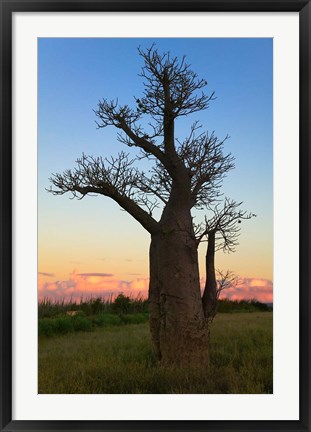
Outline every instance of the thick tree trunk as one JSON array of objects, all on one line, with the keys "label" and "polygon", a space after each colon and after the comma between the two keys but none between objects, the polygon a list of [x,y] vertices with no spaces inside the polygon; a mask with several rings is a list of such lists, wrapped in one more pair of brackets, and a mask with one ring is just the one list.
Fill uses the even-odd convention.
[{"label": "thick tree trunk", "polygon": [[149,298],[149,318],[151,335],[154,353],[157,360],[161,360],[160,337],[160,283],[158,273],[158,261],[157,257],[158,253],[158,238],[154,236],[151,241],[149,254],[150,268]]},{"label": "thick tree trunk", "polygon": [[206,280],[205,287],[202,299],[204,313],[206,318],[209,322],[212,321],[216,314],[217,306],[217,284],[215,270],[215,231],[211,231],[208,235],[208,245],[206,255]]},{"label": "thick tree trunk", "polygon": [[162,230],[157,234],[152,236],[150,251],[150,290],[149,294],[150,306],[150,323],[153,343],[156,356],[164,363],[190,363],[195,362],[204,363],[208,362],[208,327],[204,315],[200,290],[197,248],[192,226],[190,211],[182,211],[175,207],[167,210],[162,219]]},{"label": "thick tree trunk", "polygon": [[150,252],[150,323],[153,343],[156,355],[164,363],[198,363],[202,364],[208,362],[208,329],[203,310],[200,288],[197,249],[197,243],[194,234],[191,213],[191,175],[177,153],[174,144],[174,117],[171,98],[168,72],[165,68],[163,74],[163,85],[165,104],[163,124],[164,134],[164,148],[165,154],[169,161],[171,169],[172,184],[169,200],[164,209],[159,225],[159,229],[156,233],[152,233]]}]

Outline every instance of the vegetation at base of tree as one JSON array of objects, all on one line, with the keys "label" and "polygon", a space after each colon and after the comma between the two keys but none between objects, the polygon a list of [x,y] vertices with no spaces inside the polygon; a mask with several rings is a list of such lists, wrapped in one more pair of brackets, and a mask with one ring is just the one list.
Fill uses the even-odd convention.
[{"label": "vegetation at base of tree", "polygon": [[232,394],[273,393],[273,367],[272,312],[256,312],[254,313],[217,314],[212,326],[210,346],[210,367],[208,371],[198,365],[194,368],[179,367],[175,365],[162,366],[155,362],[152,352],[148,323],[125,325],[127,326],[115,325],[96,329],[91,333],[72,333],[55,338],[39,337],[39,349],[38,392],[42,394],[59,394],[142,393],[146,394],[177,393],[181,394],[194,393]]},{"label": "vegetation at base of tree", "polygon": [[123,315],[104,313],[100,313],[94,316],[90,315],[90,316],[77,315],[72,317],[68,316],[62,316],[51,318],[45,318],[39,319],[38,326],[38,332],[40,336],[47,336],[47,337],[65,334],[80,331],[92,331],[99,327],[113,326],[127,324],[136,324],[148,322],[149,317],[147,313],[138,313]]},{"label": "vegetation at base of tree", "polygon": [[[129,324],[138,324],[147,322],[149,318],[148,307],[148,301],[140,296],[133,298],[120,293],[115,299],[94,298],[82,299],[79,303],[72,300],[66,302],[65,300],[55,301],[46,298],[41,301],[38,308],[39,313],[38,330],[39,335],[50,337],[80,331],[84,331],[89,332],[94,330],[98,327],[102,327]],[[223,313],[252,312],[261,312],[272,310],[267,305],[255,300],[239,300],[233,301],[226,299],[218,300],[218,312]],[[66,313],[74,312],[76,314],[71,316]]]},{"label": "vegetation at base of tree", "polygon": [[262,303],[255,299],[249,300],[237,300],[221,299],[218,300],[217,309],[218,313],[224,313],[247,312],[262,312],[271,311],[272,307],[265,303]]},{"label": "vegetation at base of tree", "polygon": [[131,296],[127,296],[121,293],[115,297],[111,296],[107,298],[101,297],[82,297],[77,301],[72,299],[68,300],[63,299],[59,300],[53,300],[49,298],[45,298],[40,301],[38,307],[38,315],[39,319],[44,318],[50,318],[65,314],[71,311],[77,311],[84,314],[85,316],[96,315],[103,313],[115,314],[136,313],[148,313],[148,300],[139,294],[135,297]]}]

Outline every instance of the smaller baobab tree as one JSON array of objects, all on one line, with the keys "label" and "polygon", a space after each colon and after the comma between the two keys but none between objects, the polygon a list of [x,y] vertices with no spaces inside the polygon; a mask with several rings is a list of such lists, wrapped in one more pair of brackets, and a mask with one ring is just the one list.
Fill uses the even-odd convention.
[{"label": "smaller baobab tree", "polygon": [[213,216],[209,219],[205,216],[205,221],[196,228],[198,245],[202,242],[207,242],[206,254],[205,258],[206,278],[205,286],[202,299],[204,313],[209,322],[213,320],[217,311],[217,304],[220,293],[225,289],[237,285],[238,279],[234,273],[228,270],[227,272],[218,271],[218,278],[216,274],[215,263],[215,255],[216,251],[221,250],[225,252],[234,252],[238,243],[238,238],[241,230],[240,225],[243,220],[250,219],[256,215],[240,209],[242,202],[238,203],[231,199],[225,198],[222,207],[219,202],[212,209]]}]

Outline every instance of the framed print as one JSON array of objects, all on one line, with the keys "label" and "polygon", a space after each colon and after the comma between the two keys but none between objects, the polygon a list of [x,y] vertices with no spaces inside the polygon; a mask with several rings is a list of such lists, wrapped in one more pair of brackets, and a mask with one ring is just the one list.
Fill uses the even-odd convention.
[{"label": "framed print", "polygon": [[1,305],[1,430],[172,430],[309,430],[309,336],[309,211],[310,1],[174,2],[1,2],[2,74],[1,202],[2,206]]}]

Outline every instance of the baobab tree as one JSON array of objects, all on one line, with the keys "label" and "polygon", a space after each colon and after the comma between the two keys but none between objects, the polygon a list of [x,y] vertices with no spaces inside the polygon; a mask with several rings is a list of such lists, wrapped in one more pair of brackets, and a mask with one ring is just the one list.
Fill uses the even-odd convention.
[{"label": "baobab tree", "polygon": [[240,225],[242,221],[257,216],[253,213],[247,212],[240,208],[242,202],[238,203],[231,199],[225,198],[222,207],[219,202],[210,209],[213,215],[209,219],[205,215],[205,222],[200,224],[196,228],[197,244],[206,241],[207,245],[205,260],[206,280],[202,298],[203,308],[204,313],[209,322],[213,320],[216,314],[219,295],[225,289],[237,285],[239,279],[230,271],[223,272],[218,270],[218,279],[216,275],[215,262],[215,254],[217,250],[222,250],[225,252],[234,252],[238,243],[238,238],[241,230]]},{"label": "baobab tree", "polygon": [[[76,167],[61,174],[53,174],[50,180],[53,185],[50,190],[55,196],[71,192],[74,197],[82,198],[89,194],[103,195],[112,199],[142,225],[151,236],[150,253],[150,281],[149,292],[151,336],[156,356],[164,363],[199,362],[208,362],[209,308],[205,306],[206,297],[201,297],[198,258],[198,243],[191,211],[206,205],[212,206],[219,196],[223,177],[234,167],[232,154],[225,154],[223,149],[226,138],[218,139],[214,133],[199,132],[200,126],[196,121],[190,130],[189,136],[181,141],[175,137],[175,123],[178,119],[206,109],[214,98],[214,93],[207,95],[203,90],[207,85],[207,81],[198,77],[186,62],[185,57],[180,60],[169,53],[160,54],[154,46],[146,50],[138,49],[143,62],[141,73],[144,89],[140,98],[136,98],[134,107],[119,104],[118,100],[110,101],[101,99],[95,111],[98,128],[113,126],[118,130],[117,139],[126,146],[138,148],[138,155],[133,158],[123,151],[115,158],[105,158],[82,155],[77,161]],[[146,172],[138,168],[141,159],[147,159],[152,167]],[[156,207],[162,211],[158,218],[154,217]],[[141,126],[148,123],[147,129]]]}]

